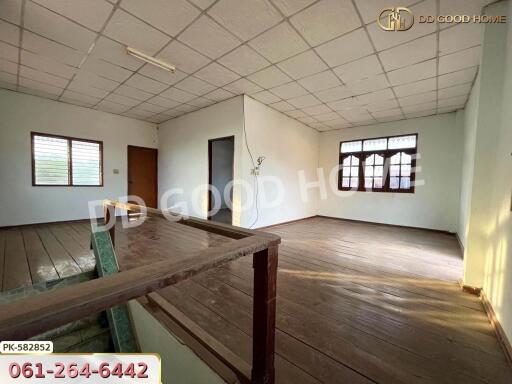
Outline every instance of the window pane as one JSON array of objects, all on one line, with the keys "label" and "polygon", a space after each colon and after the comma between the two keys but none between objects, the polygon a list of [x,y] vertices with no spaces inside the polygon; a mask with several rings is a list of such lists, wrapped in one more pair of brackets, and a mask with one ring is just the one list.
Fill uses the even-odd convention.
[{"label": "window pane", "polygon": [[375,166],[374,171],[374,176],[377,176],[382,177],[383,175],[383,166]]},{"label": "window pane", "polygon": [[346,157],[343,161],[343,165],[346,166],[350,166],[351,157]]},{"label": "window pane", "polygon": [[342,187],[344,187],[348,188],[350,185],[350,181],[349,183],[350,179],[348,177],[344,177],[342,180]]},{"label": "window pane", "polygon": [[352,168],[348,167],[344,167],[343,170],[343,176],[346,177],[350,177],[350,169]]},{"label": "window pane", "polygon": [[68,140],[59,138],[40,136],[34,136],[34,163],[35,185],[69,185],[68,170]]},{"label": "window pane", "polygon": [[359,176],[358,175],[359,168],[357,167],[352,167],[351,170],[351,176],[355,177]]},{"label": "window pane", "polygon": [[390,177],[390,188],[393,189],[398,189],[399,187],[399,178],[397,177]]},{"label": "window pane", "polygon": [[401,163],[404,164],[411,164],[411,162],[412,156],[408,154],[404,153],[402,153]]},{"label": "window pane", "polygon": [[368,151],[385,150],[387,147],[387,139],[385,138],[381,138],[377,139],[365,140],[363,143],[363,149],[364,151]]},{"label": "window pane", "polygon": [[374,176],[373,175],[373,166],[366,166],[365,169],[365,175],[363,176],[368,177]]},{"label": "window pane", "polygon": [[379,155],[375,155],[375,164],[378,165],[383,165],[384,163],[384,157]]},{"label": "window pane", "polygon": [[392,156],[391,157],[391,164],[400,164],[400,153],[398,153]]},{"label": "window pane", "polygon": [[365,165],[373,165],[374,163],[374,155],[373,155],[366,157],[365,163],[367,164]]},{"label": "window pane", "polygon": [[362,149],[362,142],[360,141],[354,141],[350,142],[346,142],[342,143],[341,148],[341,152],[344,153],[360,152]]},{"label": "window pane", "polygon": [[411,148],[415,148],[416,146],[416,135],[409,135],[411,136],[407,136],[395,137],[389,138],[388,147],[388,149],[394,149]]},{"label": "window pane", "polygon": [[403,189],[409,189],[410,187],[410,178],[408,177],[402,177],[400,183],[400,188]]},{"label": "window pane", "polygon": [[393,165],[391,166],[390,167],[390,176],[394,177],[395,176],[399,176],[400,174],[399,175],[400,170],[400,166],[398,165]]},{"label": "window pane", "polygon": [[373,184],[373,178],[365,178],[365,188],[372,188]]},{"label": "window pane", "polygon": [[350,187],[353,188],[357,188],[358,186],[358,178],[351,178],[351,180]]},{"label": "window pane", "polygon": [[101,157],[100,144],[96,143],[73,140],[72,143],[72,175],[73,185],[101,185]]},{"label": "window pane", "polygon": [[383,179],[381,178],[375,178],[374,181],[374,187],[377,188],[381,189],[383,186]]},{"label": "window pane", "polygon": [[410,177],[411,171],[411,166],[406,164],[401,166],[401,176],[403,176]]},{"label": "window pane", "polygon": [[358,166],[359,164],[359,158],[355,157],[356,156],[351,156],[352,161],[352,165],[354,166]]}]

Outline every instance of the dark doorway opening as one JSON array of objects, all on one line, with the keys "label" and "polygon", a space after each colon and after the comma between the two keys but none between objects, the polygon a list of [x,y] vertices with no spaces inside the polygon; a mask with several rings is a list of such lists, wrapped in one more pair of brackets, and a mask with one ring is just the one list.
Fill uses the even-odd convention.
[{"label": "dark doorway opening", "polygon": [[133,195],[138,196],[144,200],[147,207],[157,208],[158,180],[158,150],[154,148],[149,148],[133,146],[128,146],[128,195]]},{"label": "dark doorway opening", "polygon": [[208,144],[209,164],[209,184],[215,187],[220,193],[220,209],[212,215],[210,213],[215,206],[215,197],[211,191],[209,192],[208,209],[209,212],[208,217],[209,220],[230,224],[232,224],[232,184],[229,192],[225,193],[226,189],[233,179],[234,175],[234,136],[209,140]]}]

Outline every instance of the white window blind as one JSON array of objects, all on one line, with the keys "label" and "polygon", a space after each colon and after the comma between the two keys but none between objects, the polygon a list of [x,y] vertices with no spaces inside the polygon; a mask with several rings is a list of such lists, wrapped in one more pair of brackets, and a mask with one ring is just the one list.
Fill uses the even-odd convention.
[{"label": "white window blind", "polygon": [[68,140],[64,139],[46,136],[34,136],[33,143],[34,169],[35,185],[69,185],[69,155]]},{"label": "white window blind", "polygon": [[32,139],[33,161],[33,184],[39,186],[102,186],[102,143],[94,141],[77,139],[64,137],[32,133]]},{"label": "white window blind", "polygon": [[75,140],[72,140],[72,167],[73,185],[99,185],[101,182],[101,155],[99,143],[87,142]]}]

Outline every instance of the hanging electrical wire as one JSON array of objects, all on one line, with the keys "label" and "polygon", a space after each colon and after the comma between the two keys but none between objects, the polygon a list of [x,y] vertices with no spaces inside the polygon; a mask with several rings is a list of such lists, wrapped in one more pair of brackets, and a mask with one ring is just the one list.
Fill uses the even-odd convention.
[{"label": "hanging electrical wire", "polygon": [[[253,185],[255,192],[255,204],[256,216],[249,228],[253,228],[259,219],[259,189],[258,176],[256,172],[254,172],[253,175],[254,179],[253,180]],[[256,166],[254,160],[249,144],[247,134],[245,122],[245,101],[243,104],[243,134],[245,143],[252,165],[252,169],[255,170]]]}]

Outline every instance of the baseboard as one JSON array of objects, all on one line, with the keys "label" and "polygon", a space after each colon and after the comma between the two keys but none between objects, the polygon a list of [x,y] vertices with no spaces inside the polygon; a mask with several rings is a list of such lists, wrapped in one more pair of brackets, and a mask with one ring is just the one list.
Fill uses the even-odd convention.
[{"label": "baseboard", "polygon": [[318,215],[314,215],[312,216],[311,216],[299,219],[292,220],[284,222],[262,227],[254,228],[257,230],[262,230],[271,228],[284,225],[295,223],[302,221],[303,221],[317,217],[319,217]]},{"label": "baseboard", "polygon": [[10,229],[14,228],[27,227],[41,225],[56,224],[60,224],[86,222],[84,221],[90,222],[90,218],[86,218],[84,219],[60,220],[56,221],[44,222],[40,222],[28,223],[16,225],[0,226],[0,229],[4,230],[5,229]]},{"label": "baseboard", "polygon": [[374,222],[361,220],[342,218],[322,215],[318,215],[315,217],[318,217],[330,219],[343,221],[350,222],[366,224],[382,226],[402,228],[405,229],[413,229],[422,230],[439,233],[445,234],[453,236],[456,234],[449,231],[429,228],[419,227],[407,226],[403,225],[393,224]]},{"label": "baseboard", "polygon": [[459,278],[458,283],[461,288],[461,290],[465,292],[473,295],[480,296],[481,292],[482,292],[482,288],[472,286],[464,284],[463,280]]},{"label": "baseboard", "polygon": [[422,230],[454,236],[458,236],[456,233],[443,230],[434,229],[430,228],[418,227],[407,226],[394,224],[381,223],[368,221],[351,219],[341,218],[322,215],[314,215],[307,217],[303,218],[284,222],[271,225],[257,228],[255,229],[262,230],[267,229],[283,225],[291,224],[302,221],[314,218],[322,218],[342,221],[349,222],[367,224],[372,225],[392,227],[407,229],[413,229]]},{"label": "baseboard", "polygon": [[491,303],[483,290],[482,290],[480,294],[480,298],[481,300],[490,322],[497,336],[499,342],[511,366],[512,366],[512,345],[499,321],[493,308]]}]

